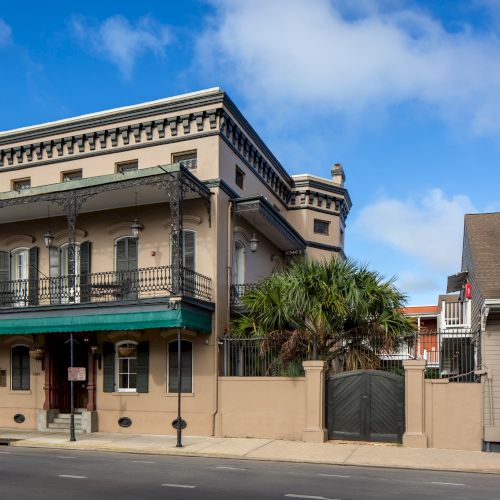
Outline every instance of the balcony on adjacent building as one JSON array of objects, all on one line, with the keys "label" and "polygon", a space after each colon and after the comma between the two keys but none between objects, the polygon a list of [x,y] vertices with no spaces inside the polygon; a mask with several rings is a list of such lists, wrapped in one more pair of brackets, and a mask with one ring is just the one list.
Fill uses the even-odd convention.
[{"label": "balcony on adjacent building", "polygon": [[439,327],[440,331],[458,329],[467,329],[471,328],[471,301],[469,300],[460,301],[442,300],[441,303],[441,308],[439,320]]}]

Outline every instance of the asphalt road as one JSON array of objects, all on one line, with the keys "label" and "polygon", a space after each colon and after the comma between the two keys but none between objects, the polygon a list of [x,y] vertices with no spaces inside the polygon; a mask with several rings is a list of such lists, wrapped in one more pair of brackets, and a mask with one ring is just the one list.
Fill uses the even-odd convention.
[{"label": "asphalt road", "polygon": [[313,500],[336,499],[475,499],[500,499],[500,476],[495,475],[355,467],[235,460],[113,453],[84,452],[6,447],[0,447],[0,498],[22,500],[39,499],[138,499],[147,498],[176,499],[308,499]]}]

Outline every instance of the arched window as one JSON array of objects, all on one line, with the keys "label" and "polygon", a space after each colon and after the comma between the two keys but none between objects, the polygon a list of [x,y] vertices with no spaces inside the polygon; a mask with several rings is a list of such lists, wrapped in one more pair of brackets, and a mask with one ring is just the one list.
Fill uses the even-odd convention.
[{"label": "arched window", "polygon": [[116,388],[118,391],[127,392],[135,392],[137,389],[137,342],[126,340],[116,344],[115,372]]},{"label": "arched window", "polygon": [[[181,360],[182,376],[181,393],[193,393],[193,387],[192,380],[193,376],[192,371],[192,342],[185,340],[181,340]],[[168,393],[178,393],[178,344],[177,340],[174,340],[169,342],[167,347],[168,355],[167,369],[168,373]]]},{"label": "arched window", "polygon": [[30,390],[30,365],[29,348],[24,345],[18,345],[11,348],[11,390]]}]

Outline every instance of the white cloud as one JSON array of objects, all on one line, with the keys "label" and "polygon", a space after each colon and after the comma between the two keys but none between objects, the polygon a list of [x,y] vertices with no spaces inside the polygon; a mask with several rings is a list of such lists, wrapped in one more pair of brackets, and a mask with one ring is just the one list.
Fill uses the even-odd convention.
[{"label": "white cloud", "polygon": [[500,122],[497,118],[500,113],[500,37],[495,33],[477,33],[465,25],[460,31],[448,32],[438,20],[421,10],[405,8],[402,2],[377,2],[365,0],[354,8],[349,1],[309,0],[213,0],[215,18],[198,42],[198,62],[215,72],[231,70],[229,76],[250,99],[264,107],[269,102],[282,102],[290,106],[314,106],[315,111],[336,112],[354,115],[416,100],[430,106],[449,121],[467,124],[476,133],[500,133]]},{"label": "white cloud", "polygon": [[141,18],[133,25],[125,17],[117,15],[108,18],[97,26],[90,25],[83,19],[74,17],[71,21],[71,27],[75,36],[83,43],[89,43],[89,49],[95,54],[115,64],[125,78],[129,78],[132,73],[136,60],[149,52],[158,57],[163,57],[167,46],[172,40],[171,30],[166,26],[158,23],[150,17]]},{"label": "white cloud", "polygon": [[6,44],[10,40],[12,33],[11,27],[0,18],[0,46]]},{"label": "white cloud", "polygon": [[[354,223],[354,230],[367,238],[393,247],[412,257],[416,257],[429,273],[454,273],[460,269],[461,259],[464,214],[477,211],[468,197],[463,195],[457,195],[447,198],[441,189],[432,189],[423,194],[422,198],[404,201],[388,198],[373,203],[364,207]],[[409,274],[405,278],[412,278]]]}]

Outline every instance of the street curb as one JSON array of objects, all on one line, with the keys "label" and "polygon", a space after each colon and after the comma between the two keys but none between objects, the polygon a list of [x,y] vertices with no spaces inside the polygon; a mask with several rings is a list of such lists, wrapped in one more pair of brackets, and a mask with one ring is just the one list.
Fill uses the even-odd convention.
[{"label": "street curb", "polygon": [[21,444],[22,440],[10,444],[11,447],[24,448],[52,449],[57,450],[63,449],[75,451],[88,452],[118,453],[140,455],[173,456],[194,458],[196,457],[205,458],[241,460],[251,461],[311,464],[340,466],[347,467],[379,468],[384,469],[434,471],[478,474],[500,475],[500,470],[471,469],[467,470],[458,468],[442,467],[423,467],[399,465],[399,466],[383,464],[351,463],[320,460],[270,458],[254,457],[246,455],[200,453],[192,452],[181,452],[174,450],[156,451],[124,449],[119,449],[103,446],[104,447],[83,448],[73,447],[66,444],[59,445],[53,445]]}]

